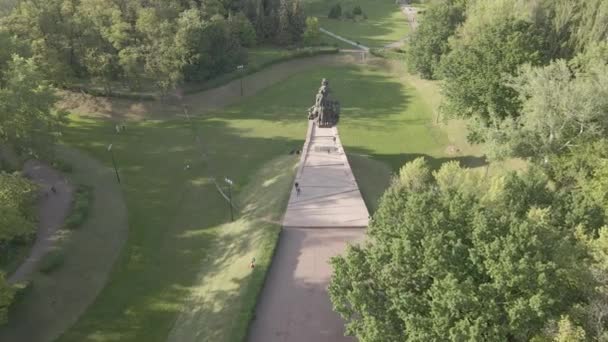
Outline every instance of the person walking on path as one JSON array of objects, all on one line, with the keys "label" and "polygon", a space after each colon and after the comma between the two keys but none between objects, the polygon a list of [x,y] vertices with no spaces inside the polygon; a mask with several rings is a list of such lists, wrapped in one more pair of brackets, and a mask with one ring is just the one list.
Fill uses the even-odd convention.
[{"label": "person walking on path", "polygon": [[296,190],[296,195],[299,196],[300,194],[301,189],[300,189],[298,181],[297,183],[296,181],[294,185]]}]

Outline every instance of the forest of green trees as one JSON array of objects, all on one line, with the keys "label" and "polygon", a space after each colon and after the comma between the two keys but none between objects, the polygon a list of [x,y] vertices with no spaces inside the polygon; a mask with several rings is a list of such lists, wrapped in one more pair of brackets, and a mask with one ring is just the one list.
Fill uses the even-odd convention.
[{"label": "forest of green trees", "polygon": [[425,78],[440,80],[444,97],[441,109],[443,117],[466,119],[471,143],[483,143],[489,161],[519,158],[527,161],[527,171],[483,176],[463,169],[453,162],[433,172],[421,158],[405,165],[383,197],[369,229],[370,241],[333,260],[335,272],[329,289],[335,309],[347,320],[347,331],[362,341],[585,341],[608,341],[608,4],[602,0],[495,0],[438,0],[429,2],[416,32],[412,35],[406,56],[409,69]]},{"label": "forest of green trees", "polygon": [[153,0],[21,0],[0,22],[0,67],[14,54],[33,59],[47,79],[60,86],[69,86],[88,79],[102,85],[107,93],[111,93],[113,84],[120,82],[136,90],[145,82],[153,82],[162,93],[166,93],[180,82],[205,80],[234,69],[238,65],[246,61],[246,48],[261,43],[289,46],[301,43],[306,25],[306,18],[299,0],[177,0],[173,1]]}]

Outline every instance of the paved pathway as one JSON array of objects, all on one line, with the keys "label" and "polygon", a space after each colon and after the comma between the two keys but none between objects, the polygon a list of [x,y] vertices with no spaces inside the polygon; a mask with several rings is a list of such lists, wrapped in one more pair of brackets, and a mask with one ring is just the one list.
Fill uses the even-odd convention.
[{"label": "paved pathway", "polygon": [[[37,160],[30,160],[24,164],[24,174],[34,182],[40,186],[40,196],[37,209],[39,224],[34,244],[31,249],[30,254],[27,258],[8,279],[9,283],[13,284],[29,279],[29,277],[37,268],[40,261],[52,248],[57,238],[55,234],[62,226],[71,206],[73,187],[61,173],[42,162]],[[53,185],[57,191],[54,192],[50,190]]]},{"label": "paved pathway", "polygon": [[[65,259],[62,265],[50,274],[36,272],[29,274],[34,284],[24,298],[11,311],[9,323],[0,327],[0,341],[48,342],[53,341],[74,324],[96,298],[105,285],[114,264],[121,252],[128,235],[127,209],[120,188],[115,179],[114,171],[86,154],[70,147],[60,145],[56,148],[58,156],[74,167],[69,177],[75,184],[80,183],[91,186],[94,192],[92,205],[87,219],[81,228],[70,230],[67,238],[65,231],[56,232],[51,239],[53,249],[56,245],[64,251]],[[63,192],[63,178],[58,175],[58,195]],[[33,164],[32,175],[36,178],[39,172],[46,172]]]},{"label": "paved pathway", "polygon": [[299,196],[294,186],[291,194],[283,223],[284,227],[367,227],[369,214],[363,200],[341,143],[337,128],[319,128],[310,121],[309,128],[306,141],[302,151],[301,164],[295,179],[301,189]]},{"label": "paved pathway", "polygon": [[369,52],[370,48],[348,39],[329,31],[323,28],[320,28],[320,31],[325,34],[342,41],[364,51]]},{"label": "paved pathway", "polygon": [[253,342],[355,342],[354,338],[344,336],[344,322],[332,309],[327,289],[332,272],[329,259],[345,250],[347,243],[362,242],[368,221],[368,213],[343,150],[336,128],[318,128],[310,123],[303,149],[299,169],[295,180],[301,187],[300,195],[293,187],[283,223],[284,228],[256,310],[256,317],[251,326],[248,341]]}]

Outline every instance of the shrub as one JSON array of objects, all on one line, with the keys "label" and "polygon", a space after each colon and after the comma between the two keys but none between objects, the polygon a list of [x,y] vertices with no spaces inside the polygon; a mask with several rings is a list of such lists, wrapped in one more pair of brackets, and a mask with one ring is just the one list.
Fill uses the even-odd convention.
[{"label": "shrub", "polygon": [[354,16],[355,15],[363,15],[363,12],[360,6],[358,5],[354,7],[352,12]]},{"label": "shrub", "polygon": [[52,164],[53,167],[58,170],[65,173],[70,173],[74,170],[73,169],[72,165],[62,160],[55,160]]},{"label": "shrub", "polygon": [[33,285],[34,284],[30,281],[26,281],[18,283],[12,285],[13,291],[14,289],[13,305],[18,302],[25,297],[26,294],[32,289]]},{"label": "shrub", "polygon": [[331,7],[329,14],[328,13],[328,18],[335,19],[339,19],[342,15],[342,9],[340,4],[339,3]]},{"label": "shrub", "polygon": [[310,46],[312,45],[316,45],[319,43],[321,32],[320,34],[319,23],[318,18],[314,17],[306,17],[306,28],[303,35],[303,39],[305,44]]},{"label": "shrub", "polygon": [[45,274],[49,274],[53,272],[59,268],[64,264],[65,258],[63,251],[59,250],[54,250],[47,254],[41,262],[39,266],[39,270]]},{"label": "shrub", "polygon": [[8,311],[11,304],[13,303],[15,295],[15,289],[9,285],[6,281],[4,273],[0,271],[0,326],[6,323],[8,319]]},{"label": "shrub", "polygon": [[77,228],[82,225],[88,216],[89,212],[93,199],[93,192],[91,187],[86,185],[79,185],[74,195],[72,203],[72,209],[70,215],[66,219],[65,223],[65,227],[69,229],[73,229]]}]

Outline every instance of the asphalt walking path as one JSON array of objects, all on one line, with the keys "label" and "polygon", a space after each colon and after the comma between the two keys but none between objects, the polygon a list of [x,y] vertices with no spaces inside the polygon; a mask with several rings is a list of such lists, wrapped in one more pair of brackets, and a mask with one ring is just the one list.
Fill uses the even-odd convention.
[{"label": "asphalt walking path", "polygon": [[73,187],[61,173],[48,165],[38,160],[30,160],[25,163],[23,171],[24,175],[40,187],[40,194],[37,207],[38,225],[35,242],[31,248],[29,256],[7,280],[11,284],[26,281],[37,268],[41,260],[52,248],[57,238],[55,235],[57,230],[61,228],[67,215],[70,211],[73,193]]},{"label": "asphalt walking path", "polygon": [[318,29],[323,33],[332,37],[339,40],[351,45],[356,48],[363,50],[366,52],[369,52],[370,48],[353,41],[334,33],[323,28]]},{"label": "asphalt walking path", "polygon": [[[43,240],[42,245],[34,245],[30,258],[16,273],[11,276],[11,280],[31,280],[33,285],[11,310],[9,322],[0,327],[0,341],[50,342],[56,339],[73,324],[94,300],[105,285],[111,270],[121,251],[128,234],[127,211],[120,187],[115,178],[114,171],[86,154],[69,147],[61,145],[57,147],[58,157],[74,167],[69,177],[74,183],[67,182],[65,176],[37,162],[31,162],[26,165],[26,170],[32,179],[45,187],[54,184],[57,192],[49,194],[40,207],[40,226],[56,229],[52,232],[38,233],[38,240]],[[93,198],[87,219],[79,229],[69,230],[59,229],[71,204],[67,194],[74,189],[72,185],[80,183],[90,186],[93,191]],[[44,252],[59,249],[65,257],[60,266],[49,275],[38,271],[38,263],[29,262],[31,258],[44,259]],[[53,209],[60,211],[52,214]],[[56,202],[46,204],[45,201]]]},{"label": "asphalt walking path", "polygon": [[250,328],[248,342],[303,342],[307,341],[328,342],[356,341],[351,337],[344,337],[344,322],[332,309],[327,290],[332,271],[329,261],[331,257],[343,253],[348,243],[355,243],[363,240],[369,216],[340,141],[337,128],[320,128],[310,124],[302,152],[300,164],[295,180],[300,188],[299,194],[293,186],[283,223],[283,228],[277,249],[256,309],[256,316]]}]

